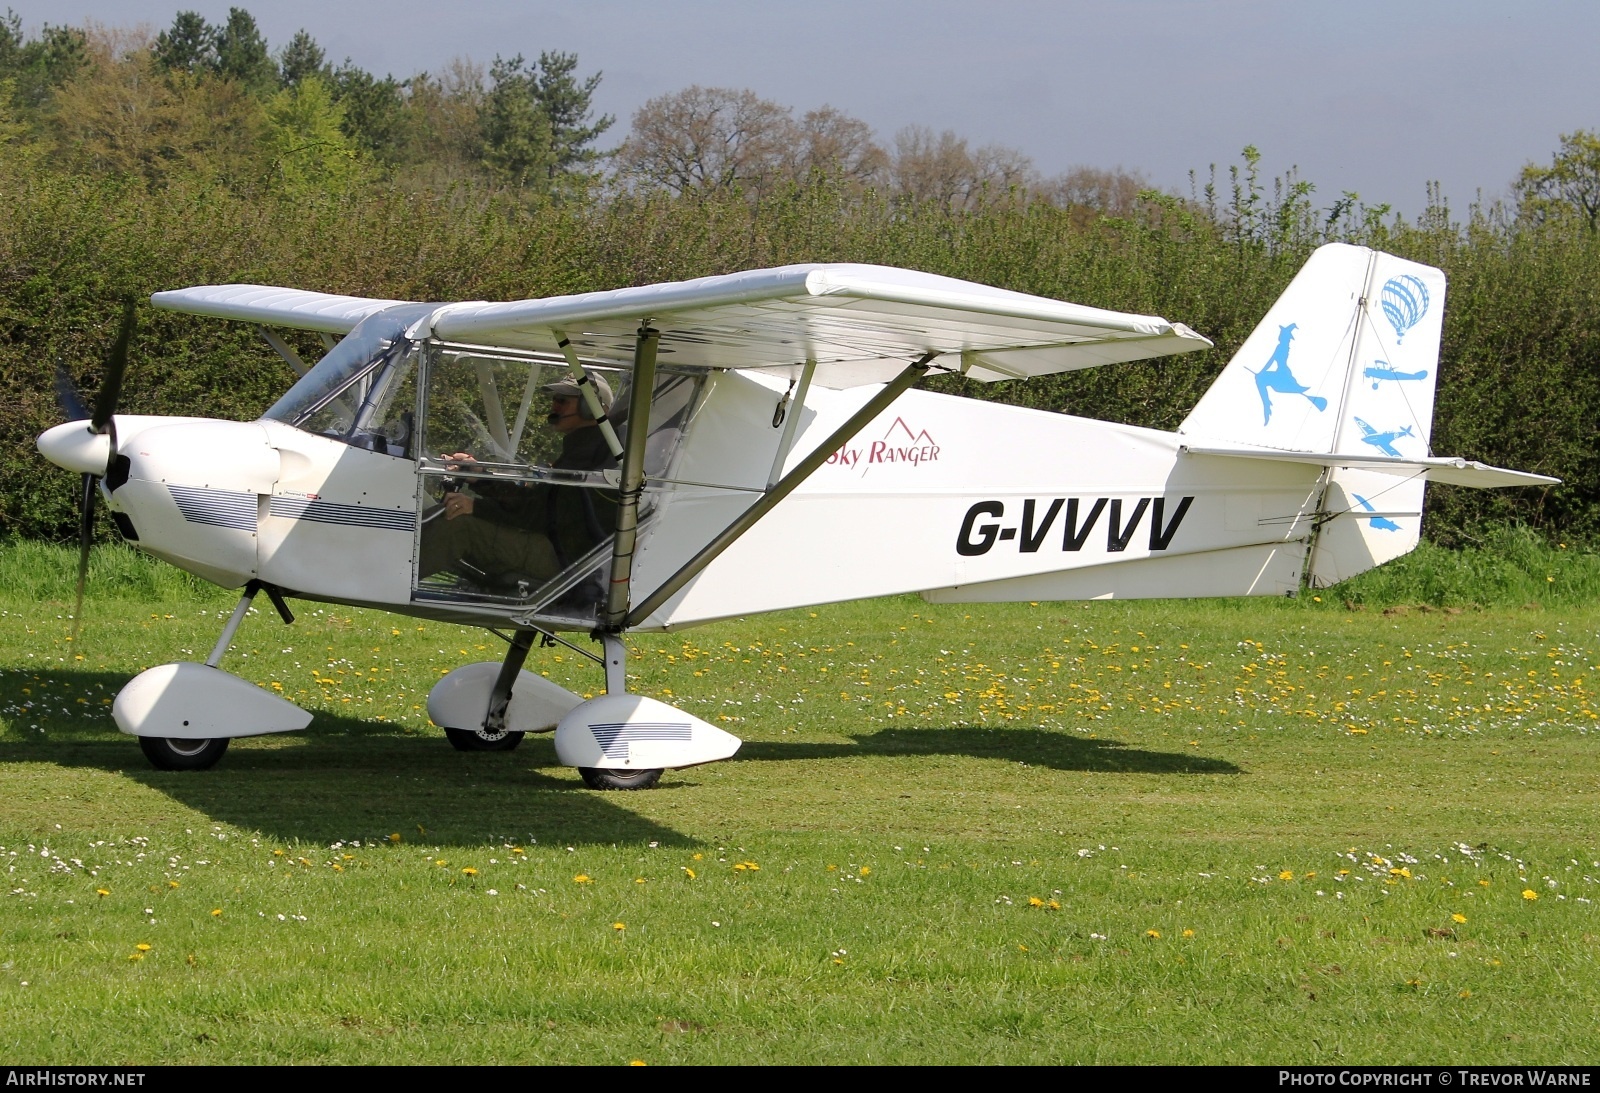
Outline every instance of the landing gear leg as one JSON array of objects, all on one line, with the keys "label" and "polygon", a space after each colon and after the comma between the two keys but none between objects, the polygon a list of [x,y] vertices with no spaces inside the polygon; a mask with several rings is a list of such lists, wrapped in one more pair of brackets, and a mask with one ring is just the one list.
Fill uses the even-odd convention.
[{"label": "landing gear leg", "polygon": [[517,630],[513,637],[491,693],[487,711],[482,726],[476,729],[463,729],[445,728],[445,732],[452,746],[461,751],[511,751],[520,744],[525,733],[506,729],[506,715],[510,702],[514,685],[538,631],[532,630]]},{"label": "landing gear leg", "polygon": [[[592,789],[611,790],[635,790],[652,788],[657,784],[663,772],[662,767],[637,770],[622,770],[605,768],[579,767],[579,772],[585,783]],[[626,693],[626,648],[620,635],[613,633],[604,633],[600,637],[602,643],[607,695],[620,695]]]}]

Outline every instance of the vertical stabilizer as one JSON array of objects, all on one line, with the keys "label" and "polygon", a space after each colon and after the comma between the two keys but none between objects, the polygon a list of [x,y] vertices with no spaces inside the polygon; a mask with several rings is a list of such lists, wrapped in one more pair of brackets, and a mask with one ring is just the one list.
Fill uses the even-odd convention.
[{"label": "vertical stabilizer", "polygon": [[[1178,430],[1189,442],[1242,445],[1291,451],[1408,458],[1428,457],[1446,285],[1441,270],[1364,248],[1332,243],[1317,250]],[[1422,477],[1337,467],[1328,469],[1320,511],[1324,518],[1307,569],[1312,586],[1326,586],[1411,550],[1419,540],[1424,484]]]}]

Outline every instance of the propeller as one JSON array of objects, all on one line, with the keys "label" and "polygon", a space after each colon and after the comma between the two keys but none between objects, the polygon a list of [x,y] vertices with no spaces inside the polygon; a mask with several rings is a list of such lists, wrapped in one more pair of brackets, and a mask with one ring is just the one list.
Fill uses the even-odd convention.
[{"label": "propeller", "polygon": [[[55,379],[55,389],[59,404],[68,421],[88,419],[90,431],[95,434],[110,434],[111,442],[109,450],[113,459],[117,450],[114,417],[126,369],[128,353],[136,325],[135,305],[132,296],[125,298],[120,328],[108,358],[104,380],[91,410],[82,400],[64,367],[58,366]],[[99,474],[83,473],[80,500],[79,552],[72,637],[76,643],[79,631],[93,531],[98,480],[109,466]]]}]

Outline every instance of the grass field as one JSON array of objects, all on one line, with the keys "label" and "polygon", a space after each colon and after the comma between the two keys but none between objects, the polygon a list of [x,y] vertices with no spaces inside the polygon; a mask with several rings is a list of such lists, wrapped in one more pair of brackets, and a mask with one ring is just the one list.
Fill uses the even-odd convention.
[{"label": "grass field", "polygon": [[[224,665],[316,711],[308,733],[238,741],[213,772],[158,774],[108,719],[109,697],[141,666],[206,656],[232,600],[115,552],[101,553],[82,640],[70,643],[63,552],[13,546],[0,561],[0,861],[8,865],[0,912],[0,1041],[7,1062],[1479,1062],[1589,1063],[1600,1046],[1600,777],[1594,557],[1451,568],[1426,551],[1322,602],[1166,602],[934,607],[912,598],[821,608],[633,640],[632,685],[720,723],[747,741],[734,761],[668,774],[655,792],[589,792],[540,737],[509,754],[453,753],[421,711],[432,678],[466,660],[499,657],[493,636],[371,613],[306,605],[292,629],[258,609]],[[560,649],[535,652],[529,666],[584,692],[599,674]],[[1389,606],[1424,584],[1437,607]]]}]

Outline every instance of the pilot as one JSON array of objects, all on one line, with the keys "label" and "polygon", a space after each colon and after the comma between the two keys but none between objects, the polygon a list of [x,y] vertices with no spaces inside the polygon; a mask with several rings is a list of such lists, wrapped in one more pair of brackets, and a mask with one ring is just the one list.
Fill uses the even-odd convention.
[{"label": "pilot", "polygon": [[[615,531],[616,496],[614,491],[541,483],[529,485],[478,480],[472,494],[457,490],[445,493],[443,518],[430,520],[423,528],[418,574],[420,579],[447,569],[504,583],[548,580]],[[613,467],[617,464],[574,376],[568,375],[541,388],[552,400],[546,423],[563,437],[561,451],[551,467],[558,470],[591,471]],[[613,400],[612,390],[602,377],[589,373],[603,413],[609,413]],[[477,461],[471,453],[456,453],[442,457],[464,467]]]}]

